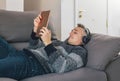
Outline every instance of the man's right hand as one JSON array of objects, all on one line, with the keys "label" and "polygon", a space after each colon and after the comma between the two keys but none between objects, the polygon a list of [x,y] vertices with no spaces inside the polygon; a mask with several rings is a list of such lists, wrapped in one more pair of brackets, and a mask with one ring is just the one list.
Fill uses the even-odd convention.
[{"label": "man's right hand", "polygon": [[40,16],[42,15],[38,15],[34,20],[34,30],[33,30],[36,34],[39,26],[40,26],[42,17]]}]

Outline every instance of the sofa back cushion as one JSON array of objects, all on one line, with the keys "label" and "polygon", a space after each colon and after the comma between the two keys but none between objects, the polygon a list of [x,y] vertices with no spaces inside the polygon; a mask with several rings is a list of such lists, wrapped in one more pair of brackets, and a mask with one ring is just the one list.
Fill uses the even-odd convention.
[{"label": "sofa back cushion", "polygon": [[34,17],[38,14],[37,13],[31,12],[24,12],[10,11],[0,10],[0,36],[4,37],[8,42],[17,42],[28,41],[28,40],[30,36],[30,34],[32,30],[33,26],[33,18],[36,18]]},{"label": "sofa back cushion", "polygon": [[99,34],[95,34],[95,32],[92,36],[91,40],[86,46],[86,47],[88,50],[88,62],[86,66],[89,67],[100,70],[104,70],[106,66],[113,58],[117,56],[119,51],[120,51],[120,37],[114,37],[106,35]]},{"label": "sofa back cushion", "polygon": [[[38,12],[32,11],[21,12],[17,11],[12,11],[0,10],[0,36],[1,36],[7,40],[7,41],[12,43],[15,42],[27,42],[29,41],[31,32],[33,28],[33,22],[34,18],[38,15]],[[52,31],[53,37],[56,37],[56,35],[53,30]],[[48,25],[50,27],[48,27],[49,29],[54,29],[50,26],[50,22]]]}]

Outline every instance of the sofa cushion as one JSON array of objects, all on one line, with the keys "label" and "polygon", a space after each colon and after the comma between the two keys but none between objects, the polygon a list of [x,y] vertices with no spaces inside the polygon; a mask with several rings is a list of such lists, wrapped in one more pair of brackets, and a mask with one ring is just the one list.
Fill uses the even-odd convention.
[{"label": "sofa cushion", "polygon": [[30,45],[29,44],[28,42],[18,42],[14,43],[10,43],[10,45],[12,45],[14,47],[18,50],[23,50],[21,49],[26,48]]},{"label": "sofa cushion", "polygon": [[0,81],[18,81],[10,78],[0,78]]},{"label": "sofa cushion", "polygon": [[87,66],[93,68],[101,70],[104,70],[106,66],[113,58],[117,56],[119,51],[120,51],[120,37],[114,37],[106,35],[97,34],[93,34],[92,37],[91,41],[86,45],[86,47],[88,50],[88,61]]},{"label": "sofa cushion", "polygon": [[[0,36],[4,37],[8,42],[25,42],[29,40],[30,39],[30,35],[33,27],[33,20],[38,14],[38,12],[32,11],[21,12],[17,11],[12,11],[0,10]],[[56,37],[56,35],[55,35],[53,30],[52,31],[53,37]],[[49,24],[49,29],[53,29],[50,25]]]},{"label": "sofa cushion", "polygon": [[58,73],[43,75],[37,76],[30,78],[28,78],[21,81],[107,81],[106,74],[104,72],[95,70],[94,69],[84,68],[80,68],[80,69],[73,71],[65,73],[61,74],[63,73],[59,74],[56,74]]},{"label": "sofa cushion", "polygon": [[28,40],[30,36],[31,31],[33,27],[33,18],[38,14],[34,12],[24,12],[10,11],[0,10],[0,35],[4,37],[7,41],[12,42],[27,41],[28,41]]}]

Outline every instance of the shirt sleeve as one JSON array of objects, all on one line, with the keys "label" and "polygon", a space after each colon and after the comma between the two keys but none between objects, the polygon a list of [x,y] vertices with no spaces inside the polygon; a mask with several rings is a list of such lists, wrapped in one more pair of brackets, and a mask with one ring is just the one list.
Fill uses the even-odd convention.
[{"label": "shirt sleeve", "polygon": [[54,52],[58,50],[53,46],[52,42],[51,44],[47,45],[45,48],[45,50],[48,55],[48,56]]},{"label": "shirt sleeve", "polygon": [[33,32],[33,29],[31,35],[29,42],[29,47],[27,48],[35,49],[39,47],[43,47],[44,45],[40,38],[36,36],[36,34],[37,33]]},{"label": "shirt sleeve", "polygon": [[34,33],[32,29],[31,38],[34,40],[38,40],[39,38],[40,37],[36,37],[36,33],[35,32]]}]

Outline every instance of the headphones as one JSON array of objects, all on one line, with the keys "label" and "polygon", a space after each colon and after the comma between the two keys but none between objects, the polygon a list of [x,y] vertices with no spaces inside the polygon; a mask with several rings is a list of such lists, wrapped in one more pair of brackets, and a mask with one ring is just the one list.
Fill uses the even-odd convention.
[{"label": "headphones", "polygon": [[82,41],[85,45],[86,44],[90,41],[91,37],[91,33],[90,33],[89,29],[84,27],[85,28],[83,28],[86,34],[86,36],[83,36]]}]

